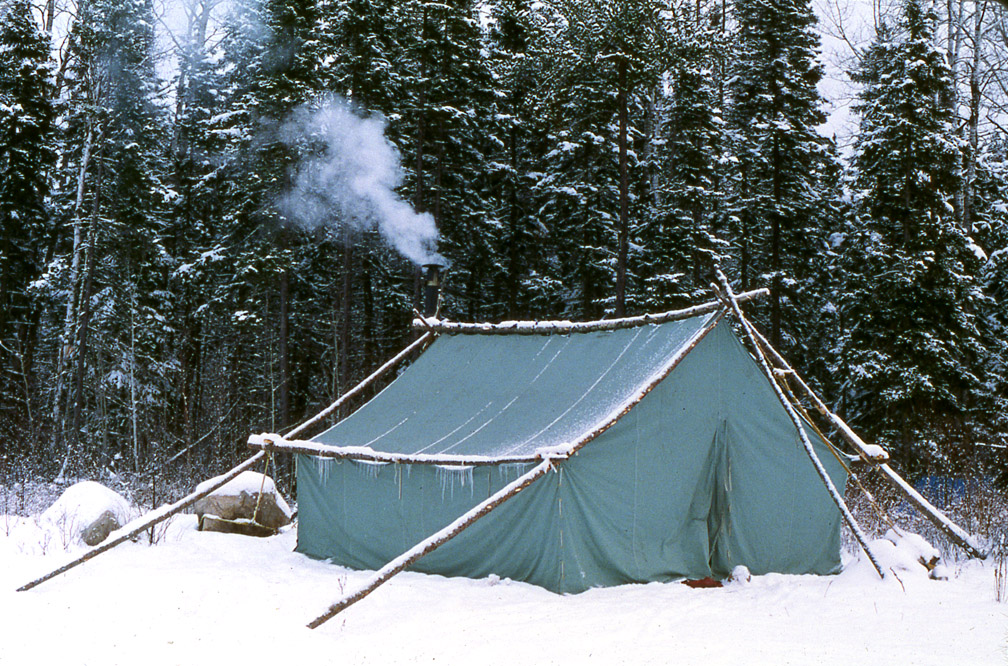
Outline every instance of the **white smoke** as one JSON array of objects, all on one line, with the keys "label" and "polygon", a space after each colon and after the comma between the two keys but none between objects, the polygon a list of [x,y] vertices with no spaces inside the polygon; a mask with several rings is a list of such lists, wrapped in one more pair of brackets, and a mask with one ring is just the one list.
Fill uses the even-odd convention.
[{"label": "white smoke", "polygon": [[360,117],[345,100],[334,97],[323,102],[294,111],[281,128],[281,139],[288,147],[306,152],[296,167],[291,188],[280,200],[280,209],[286,216],[310,228],[325,227],[332,229],[366,230],[375,229],[406,258],[418,264],[445,262],[435,251],[438,233],[432,215],[417,212],[394,191],[402,183],[403,175],[398,149],[385,137],[386,121],[378,117]]}]

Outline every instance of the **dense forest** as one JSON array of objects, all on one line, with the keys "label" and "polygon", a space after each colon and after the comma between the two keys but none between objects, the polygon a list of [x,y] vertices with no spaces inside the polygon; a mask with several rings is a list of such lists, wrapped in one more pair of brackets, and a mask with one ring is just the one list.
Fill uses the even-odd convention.
[{"label": "dense forest", "polygon": [[164,10],[151,0],[0,0],[0,440],[7,473],[68,475],[160,469],[169,462],[201,472],[242,457],[249,432],[281,430],[318,410],[411,340],[412,309],[420,303],[420,265],[438,258],[448,265],[441,316],[461,320],[609,318],[709,301],[713,268],[721,266],[740,290],[768,286],[771,297],[748,307],[767,335],[835,408],[867,436],[887,447],[908,474],[989,475],[1005,469],[1008,416],[1008,138],[1000,123],[1005,120],[1008,9],[991,2],[901,0],[872,4],[872,40],[852,52],[849,77],[857,86],[856,131],[849,146],[825,137],[819,26],[810,0],[180,0],[184,29],[165,32]]}]

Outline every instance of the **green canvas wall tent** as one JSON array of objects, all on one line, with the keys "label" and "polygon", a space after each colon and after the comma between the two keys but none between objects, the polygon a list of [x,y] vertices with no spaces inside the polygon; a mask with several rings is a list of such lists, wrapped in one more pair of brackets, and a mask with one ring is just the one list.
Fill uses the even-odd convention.
[{"label": "green canvas wall tent", "polygon": [[[823,489],[784,410],[754,362],[722,319],[664,380],[611,427],[571,457],[556,462],[555,470],[416,565],[417,571],[482,578],[490,574],[531,582],[557,592],[577,592],[598,585],[727,575],[736,564],[746,564],[753,572],[830,573],[840,566],[840,513]],[[542,457],[577,442],[619,410],[718,315],[712,313],[683,320],[611,331],[545,335],[441,335],[399,378],[355,413],[314,439],[320,444],[338,447],[364,446],[390,454],[432,456],[426,464],[298,456],[298,551],[358,569],[376,569],[542,462]],[[844,487],[846,472],[821,442],[815,443],[836,485]]]},{"label": "green canvas wall tent", "polygon": [[[888,482],[951,541],[972,557],[985,556],[978,542],[934,507],[892,469],[882,448],[864,442],[815,394],[744,316],[739,304],[767,290],[734,295],[724,275],[718,272],[717,301],[679,311],[598,322],[514,322],[503,324],[465,324],[417,318],[418,339],[325,409],[286,433],[253,435],[247,443],[257,453],[179,500],[149,511],[97,546],[17,589],[24,592],[84,563],[182,511],[277,451],[298,454],[299,504],[298,549],[305,554],[376,572],[307,625],[316,628],[408,567],[448,575],[478,577],[493,574],[530,582],[558,592],[574,592],[600,585],[720,576],[739,563],[756,572],[830,573],[839,567],[839,523],[843,518],[880,576],[886,575],[840,493],[849,473],[848,460],[858,459]],[[374,381],[421,351],[419,358],[382,392],[352,415],[310,440],[301,440]],[[854,452],[848,457],[838,452],[813,424],[809,411]]]},{"label": "green canvas wall tent", "polygon": [[[820,436],[782,378],[788,375],[808,389],[746,320],[737,303],[761,294],[753,292],[735,297],[725,283],[720,300],[686,310],[649,316],[587,323],[515,322],[496,325],[455,323],[421,318],[415,324],[424,334],[410,349],[426,348],[392,383],[358,410],[309,441],[293,438],[335,410],[335,405],[285,437],[267,434],[250,437],[250,448],[298,454],[298,551],[350,567],[378,571],[371,586],[334,605],[320,623],[409,565],[415,570],[451,576],[484,577],[492,574],[532,583],[557,592],[578,592],[596,586],[725,575],[740,563],[754,572],[831,573],[840,569],[840,519],[847,519],[867,552],[867,542],[840,498],[850,461]],[[844,426],[840,434],[867,463],[888,467],[884,450],[864,444]],[[732,328],[733,321],[751,345],[748,350]],[[408,349],[381,370],[408,356]],[[827,417],[841,422],[818,402]]]}]

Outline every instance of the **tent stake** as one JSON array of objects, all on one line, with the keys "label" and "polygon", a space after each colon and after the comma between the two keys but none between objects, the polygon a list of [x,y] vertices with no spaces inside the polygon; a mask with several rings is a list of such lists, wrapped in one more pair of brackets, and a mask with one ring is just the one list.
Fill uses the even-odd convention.
[{"label": "tent stake", "polygon": [[757,329],[749,325],[763,349],[769,353],[777,364],[788,372],[802,391],[812,402],[821,415],[829,421],[845,441],[870,463],[878,466],[884,477],[913,505],[923,514],[952,542],[964,550],[969,556],[982,559],[985,555],[983,550],[974,538],[935,507],[886,463],[871,456],[867,445],[839,416],[832,412],[773,347]]},{"label": "tent stake", "polygon": [[873,566],[881,578],[885,579],[885,574],[870,547],[866,537],[830,478],[814,450],[798,414],[781,389],[764,353],[756,341],[748,321],[742,313],[724,273],[718,268],[716,274],[721,286],[721,293],[734,313],[753,347],[762,370],[769,380],[778,398],[794,425],[801,441],[817,473]]},{"label": "tent stake", "polygon": [[[95,557],[136,536],[145,530],[179,513],[200,499],[210,494],[264,458],[267,452],[261,450],[224,474],[216,478],[215,482],[200,492],[194,492],[171,504],[162,506],[147,513],[116,531],[102,543],[86,551],[81,555],[53,571],[18,588],[17,591],[26,591],[63,573]],[[435,335],[429,332],[419,338],[334,402],[315,416],[288,432],[285,436],[290,437],[297,435],[325,418],[414,351],[430,341]]]},{"label": "tent stake", "polygon": [[362,599],[391,578],[448,541],[495,508],[517,494],[552,469],[553,461],[549,458],[458,518],[447,526],[416,545],[381,568],[363,585],[355,591],[346,595],[334,604],[324,613],[308,624],[309,628],[314,629],[326,622],[351,605]]}]

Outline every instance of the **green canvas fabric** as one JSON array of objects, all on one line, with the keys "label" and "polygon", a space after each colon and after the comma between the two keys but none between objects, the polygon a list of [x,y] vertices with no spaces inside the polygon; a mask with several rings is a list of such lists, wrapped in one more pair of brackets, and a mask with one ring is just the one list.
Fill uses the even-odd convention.
[{"label": "green canvas fabric", "polygon": [[[492,574],[536,584],[557,592],[579,592],[596,586],[725,575],[738,563],[757,573],[830,573],[839,569],[840,515],[812,466],[789,419],[760,370],[726,322],[721,322],[664,381],[618,422],[580,452],[416,564],[415,571],[482,578]],[[490,465],[456,471],[429,465],[376,464],[322,459],[298,456],[299,514],[298,551],[354,568],[376,569],[444,526],[530,468],[529,464]],[[809,431],[821,460],[837,487],[844,488],[845,472],[823,443]],[[503,348],[518,338],[496,338]],[[697,330],[701,320],[682,330]]]},{"label": "green canvas fabric", "polygon": [[623,405],[644,380],[656,372],[709,318],[698,317],[656,326],[570,335],[442,335],[400,377],[357,411],[314,439],[321,443],[340,446],[368,446],[376,450],[400,453],[481,455],[497,457],[531,455],[540,450],[573,441],[618,406]]}]

